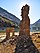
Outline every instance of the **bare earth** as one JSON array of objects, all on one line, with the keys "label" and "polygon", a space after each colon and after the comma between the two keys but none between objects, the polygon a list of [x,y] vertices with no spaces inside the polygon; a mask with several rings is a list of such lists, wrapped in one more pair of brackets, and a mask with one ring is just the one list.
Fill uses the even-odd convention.
[{"label": "bare earth", "polygon": [[[3,43],[0,43],[0,53],[14,53],[16,47],[16,44],[12,45],[9,42],[8,44],[5,43],[3,44]],[[39,40],[40,40],[40,38],[37,38],[38,35],[36,36],[34,35],[34,36],[31,36],[32,39],[36,47],[37,47],[40,53],[40,41]],[[2,33],[2,34],[0,33],[0,42],[6,37],[6,33]],[[19,34],[19,33],[15,33],[15,34]],[[12,35],[12,34],[11,34]],[[40,35],[40,34],[39,34]],[[35,41],[36,40],[36,41]],[[38,41],[39,41],[39,42]]]}]

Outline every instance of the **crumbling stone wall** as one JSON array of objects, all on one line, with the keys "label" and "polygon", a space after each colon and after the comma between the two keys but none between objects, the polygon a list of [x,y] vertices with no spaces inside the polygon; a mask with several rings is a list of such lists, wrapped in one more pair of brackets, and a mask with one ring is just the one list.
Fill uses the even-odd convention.
[{"label": "crumbling stone wall", "polygon": [[[19,25],[20,29],[20,35],[24,33],[28,35],[30,35],[30,20],[28,15],[29,13],[29,6],[26,5],[22,7],[21,12],[22,19],[20,23],[20,27]],[[26,6],[27,6],[27,7],[26,8]]]},{"label": "crumbling stone wall", "polygon": [[6,39],[9,39],[10,35],[10,28],[7,28],[6,31]]},{"label": "crumbling stone wall", "polygon": [[15,53],[39,53],[38,49],[36,47],[33,43],[30,36],[30,20],[28,15],[29,13],[29,7],[26,3],[26,5],[22,7],[22,20],[20,24],[20,30],[19,35],[17,39],[17,43],[15,51]]},{"label": "crumbling stone wall", "polygon": [[[10,28],[7,28],[6,31],[6,39],[4,39],[1,43],[3,44],[0,44],[0,53],[39,53],[38,49],[36,48],[31,39],[30,34],[30,20],[28,15],[29,13],[29,7],[26,3],[26,5],[22,7],[22,20],[20,24],[20,29],[19,36],[15,36],[14,33],[13,27],[11,31]],[[13,33],[11,38],[10,36],[10,31]]]},{"label": "crumbling stone wall", "polygon": [[10,38],[10,34],[12,31],[12,36],[14,36],[14,28],[8,28],[10,27],[6,28],[6,39],[9,39]]}]

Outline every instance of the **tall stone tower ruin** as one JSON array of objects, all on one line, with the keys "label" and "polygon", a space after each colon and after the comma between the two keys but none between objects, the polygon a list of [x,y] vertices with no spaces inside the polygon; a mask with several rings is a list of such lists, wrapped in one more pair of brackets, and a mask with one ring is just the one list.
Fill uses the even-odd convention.
[{"label": "tall stone tower ruin", "polygon": [[20,35],[22,35],[24,33],[28,35],[30,35],[30,20],[28,15],[29,13],[29,7],[26,3],[26,5],[22,7],[21,12],[22,19],[20,25]]}]

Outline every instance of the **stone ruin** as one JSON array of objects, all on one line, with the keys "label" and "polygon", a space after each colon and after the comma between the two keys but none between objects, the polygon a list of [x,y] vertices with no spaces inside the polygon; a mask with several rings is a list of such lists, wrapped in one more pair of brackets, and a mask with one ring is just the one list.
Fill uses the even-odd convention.
[{"label": "stone ruin", "polygon": [[25,6],[23,6],[21,10],[22,10],[21,13],[22,19],[20,23],[20,35],[22,35],[24,33],[28,35],[30,35],[30,20],[28,15],[29,13],[29,5],[28,8],[26,4]]},{"label": "stone ruin", "polygon": [[[6,30],[6,35],[5,39],[1,42],[0,43],[3,43],[8,41],[8,43],[11,42],[15,43],[14,42],[16,41],[14,40],[16,36],[14,34],[14,27],[11,28],[7,27]],[[11,34],[12,32],[12,36]]]},{"label": "stone ruin", "polygon": [[11,28],[6,28],[6,39],[9,39],[10,38],[10,34],[11,32],[13,37],[14,35],[14,28],[9,29]]},{"label": "stone ruin", "polygon": [[[13,27],[11,28],[8,27],[6,30],[6,38],[2,41],[0,43],[0,53],[14,53],[15,51],[16,45],[16,41],[17,37],[18,36],[14,35],[14,28]],[[12,32],[12,36],[10,38],[10,32]]]},{"label": "stone ruin", "polygon": [[[0,45],[1,49],[0,52],[3,53],[39,53],[38,49],[36,47],[32,41],[30,35],[30,20],[28,15],[29,13],[29,7],[26,3],[26,5],[22,7],[21,12],[22,19],[20,23],[19,29],[20,31],[19,32],[19,36],[15,36],[14,33],[14,28],[11,29],[9,28],[6,29],[6,38],[1,42],[2,44],[2,48]],[[10,32],[12,32],[12,37],[10,37]]]},{"label": "stone ruin", "polygon": [[30,20],[28,15],[29,13],[29,7],[26,3],[26,5],[22,7],[21,12],[22,19],[20,23],[19,30],[20,30],[19,35],[17,39],[16,50],[15,48],[15,53],[39,53],[38,49],[36,47],[32,41],[30,35]]}]

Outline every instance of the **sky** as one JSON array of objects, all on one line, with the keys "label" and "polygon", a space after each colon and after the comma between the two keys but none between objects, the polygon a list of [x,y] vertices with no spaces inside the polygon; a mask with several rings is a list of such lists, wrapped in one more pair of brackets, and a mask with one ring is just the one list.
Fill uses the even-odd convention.
[{"label": "sky", "polygon": [[21,19],[21,9],[23,5],[28,4],[30,7],[29,16],[31,25],[32,24],[36,22],[36,21],[40,19],[40,0],[0,0],[0,7],[4,8],[4,9],[13,14],[20,19]]}]

